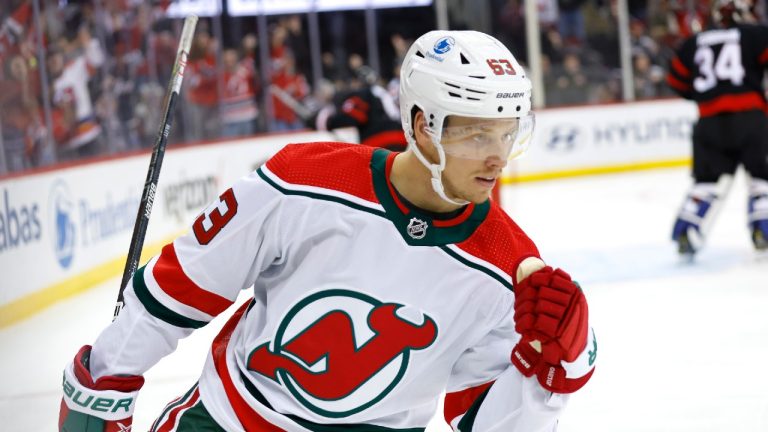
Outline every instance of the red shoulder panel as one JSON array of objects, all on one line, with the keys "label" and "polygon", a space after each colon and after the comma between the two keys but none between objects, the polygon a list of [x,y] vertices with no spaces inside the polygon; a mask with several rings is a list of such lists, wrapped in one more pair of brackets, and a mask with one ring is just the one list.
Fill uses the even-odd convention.
[{"label": "red shoulder panel", "polygon": [[370,165],[372,154],[375,149],[371,147],[354,144],[331,142],[315,142],[303,144],[289,144],[271,158],[266,164],[267,168],[281,179],[289,184],[312,186],[338,191],[358,197],[371,202],[378,202],[373,187],[372,177]]},{"label": "red shoulder panel", "polygon": [[463,242],[456,244],[460,249],[480,259],[490,263],[514,277],[517,267],[521,261],[527,257],[539,257],[538,249],[533,242],[515,222],[497,204],[493,203],[486,219],[468,239]]}]

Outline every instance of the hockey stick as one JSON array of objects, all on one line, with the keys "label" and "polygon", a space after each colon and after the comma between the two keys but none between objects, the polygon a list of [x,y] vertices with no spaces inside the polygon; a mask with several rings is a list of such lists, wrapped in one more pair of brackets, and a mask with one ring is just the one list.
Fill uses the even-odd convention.
[{"label": "hockey stick", "polygon": [[124,298],[124,292],[129,280],[138,268],[139,261],[157,188],[160,171],[172,123],[174,109],[178,100],[189,51],[198,17],[191,15],[185,19],[171,77],[166,94],[166,102],[163,116],[153,150],[132,235],[127,258],[114,311],[113,320],[118,316],[123,306]]},{"label": "hockey stick", "polygon": [[306,121],[310,119],[312,115],[312,111],[296,99],[290,94],[281,88],[273,84],[269,86],[269,90],[282,102],[298,115],[302,120]]},{"label": "hockey stick", "polygon": [[[296,114],[302,121],[307,122],[312,117],[314,113],[310,108],[303,104],[295,98],[292,95],[276,85],[273,84],[269,86],[269,90],[282,102]],[[344,141],[335,130],[329,129],[325,132],[329,132],[335,141]],[[313,130],[316,127],[312,126]]]}]

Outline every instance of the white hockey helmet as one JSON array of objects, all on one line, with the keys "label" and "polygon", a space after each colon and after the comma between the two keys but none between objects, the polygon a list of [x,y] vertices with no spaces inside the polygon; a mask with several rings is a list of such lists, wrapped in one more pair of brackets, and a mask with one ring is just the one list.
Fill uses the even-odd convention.
[{"label": "white hockey helmet", "polygon": [[[441,174],[445,166],[445,149],[441,144],[446,117],[453,116],[489,119],[516,119],[516,129],[507,153],[510,158],[522,154],[526,149],[533,131],[534,119],[531,110],[531,81],[510,51],[498,40],[484,33],[473,31],[431,31],[418,38],[409,49],[402,64],[400,76],[400,108],[402,124],[409,146],[432,174],[432,186],[443,199],[455,204],[462,204],[446,197],[442,185]],[[440,159],[437,164],[430,163],[415,144],[415,134],[413,128],[415,108],[420,109],[424,114],[427,125],[426,131],[432,138]]]}]

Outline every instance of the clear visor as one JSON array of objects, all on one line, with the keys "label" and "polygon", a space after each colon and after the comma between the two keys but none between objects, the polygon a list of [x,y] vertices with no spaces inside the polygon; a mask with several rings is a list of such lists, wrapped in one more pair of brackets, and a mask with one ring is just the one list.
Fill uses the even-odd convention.
[{"label": "clear visor", "polygon": [[535,122],[535,116],[531,113],[526,116],[519,118],[493,119],[475,119],[463,117],[446,117],[445,123],[447,126],[443,128],[440,141],[446,154],[459,158],[477,160],[486,160],[490,158],[497,158],[503,160],[509,160],[521,155],[526,151],[531,140]]}]

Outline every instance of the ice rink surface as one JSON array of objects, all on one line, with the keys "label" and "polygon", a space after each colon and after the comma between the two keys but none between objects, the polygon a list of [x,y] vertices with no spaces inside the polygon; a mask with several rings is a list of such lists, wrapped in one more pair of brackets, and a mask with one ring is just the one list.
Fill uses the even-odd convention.
[{"label": "ice rink surface", "polygon": [[[563,268],[580,282],[588,298],[599,347],[597,369],[590,383],[573,397],[560,423],[560,432],[768,432],[768,258],[754,254],[746,229],[746,190],[744,178],[739,175],[712,232],[708,246],[693,264],[680,262],[668,237],[674,217],[690,181],[686,169],[672,169],[505,186],[503,202],[510,214],[536,242],[545,261]],[[92,342],[101,329],[110,322],[119,278],[54,306],[33,317],[0,331],[0,377],[0,431],[19,432],[56,431],[62,369],[81,345]],[[225,317],[221,317],[180,343],[179,349],[146,374],[147,382],[138,400],[134,431],[146,431],[163,406],[195,383],[209,344]],[[449,430],[439,414],[427,430],[433,432]]]}]

